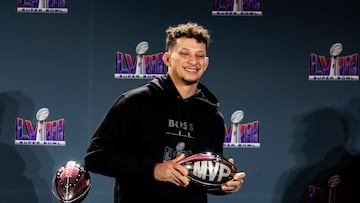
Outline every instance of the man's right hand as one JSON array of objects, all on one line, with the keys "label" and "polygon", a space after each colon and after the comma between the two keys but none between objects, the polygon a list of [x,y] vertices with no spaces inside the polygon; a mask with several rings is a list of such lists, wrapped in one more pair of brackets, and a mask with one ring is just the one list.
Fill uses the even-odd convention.
[{"label": "man's right hand", "polygon": [[185,187],[190,184],[189,183],[189,178],[187,177],[188,173],[187,169],[183,166],[177,163],[181,160],[185,158],[185,154],[181,153],[183,154],[180,155],[174,159],[160,163],[156,164],[154,168],[154,178],[159,181],[168,182],[170,182],[178,186]]}]

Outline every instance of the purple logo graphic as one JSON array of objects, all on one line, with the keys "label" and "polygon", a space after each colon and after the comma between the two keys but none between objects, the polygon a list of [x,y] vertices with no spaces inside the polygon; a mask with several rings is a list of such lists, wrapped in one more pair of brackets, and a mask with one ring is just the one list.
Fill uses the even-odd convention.
[{"label": "purple logo graphic", "polygon": [[15,145],[36,145],[57,146],[65,146],[65,139],[64,135],[65,125],[65,119],[60,119],[52,121],[45,121],[48,117],[50,111],[46,108],[41,108],[36,115],[37,121],[34,126],[30,120],[26,120],[22,118],[16,118],[16,130]]},{"label": "purple logo graphic", "polygon": [[240,124],[240,123],[243,119],[244,115],[243,111],[239,110],[237,110],[232,114],[231,119],[232,124],[229,129],[230,130],[226,130],[224,141],[224,147],[250,148],[259,148],[260,146],[259,133],[259,121],[255,121],[248,123],[244,123]]},{"label": "purple logo graphic", "polygon": [[354,54],[343,56],[339,56],[343,49],[343,45],[340,43],[335,43],[330,49],[330,56],[327,61],[325,56],[314,54],[315,53],[310,54],[309,80],[317,81],[332,80],[339,80],[350,81],[359,80],[358,58],[358,54]]},{"label": "purple logo graphic", "polygon": [[144,55],[148,50],[149,46],[147,42],[144,41],[139,43],[136,47],[136,53],[137,55],[134,60],[132,58],[130,54],[125,53],[118,51],[115,55],[115,66],[116,64],[114,78],[117,79],[144,79],[157,77],[161,75],[164,75],[167,71],[166,67],[162,59],[163,53],[152,54],[150,55]]},{"label": "purple logo graphic", "polygon": [[212,15],[215,16],[262,16],[261,0],[213,0],[213,6]]},{"label": "purple logo graphic", "polygon": [[68,11],[68,5],[67,0],[18,0],[17,8],[17,12],[22,13],[26,12],[27,13],[67,13]]}]

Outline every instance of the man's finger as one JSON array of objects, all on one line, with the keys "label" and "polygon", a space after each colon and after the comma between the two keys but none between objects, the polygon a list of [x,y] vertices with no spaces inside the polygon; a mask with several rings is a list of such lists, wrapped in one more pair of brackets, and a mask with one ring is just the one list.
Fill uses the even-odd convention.
[{"label": "man's finger", "polygon": [[185,158],[185,154],[183,153],[182,152],[179,156],[172,160],[172,161],[177,162],[178,162],[183,159]]}]

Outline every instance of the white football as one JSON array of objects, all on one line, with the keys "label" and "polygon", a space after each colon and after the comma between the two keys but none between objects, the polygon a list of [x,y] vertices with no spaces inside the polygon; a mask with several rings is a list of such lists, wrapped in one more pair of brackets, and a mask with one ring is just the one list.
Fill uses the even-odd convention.
[{"label": "white football", "polygon": [[231,117],[231,122],[234,123],[240,123],[242,120],[244,116],[244,112],[242,110],[238,110],[234,112]]},{"label": "white football", "polygon": [[333,56],[338,56],[342,51],[343,46],[342,45],[341,43],[335,43],[330,49],[330,55]]},{"label": "white football", "polygon": [[39,110],[38,111],[36,115],[36,119],[40,121],[43,121],[47,119],[49,115],[49,109],[47,108],[42,108]]},{"label": "white football", "polygon": [[142,42],[140,42],[136,47],[136,53],[139,54],[145,54],[148,50],[149,46],[148,42],[144,41]]}]

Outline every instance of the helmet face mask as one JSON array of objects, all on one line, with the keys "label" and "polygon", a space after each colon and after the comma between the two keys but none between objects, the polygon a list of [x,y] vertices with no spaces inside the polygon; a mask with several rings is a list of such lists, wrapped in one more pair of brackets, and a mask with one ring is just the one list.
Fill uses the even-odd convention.
[{"label": "helmet face mask", "polygon": [[91,185],[90,176],[89,172],[87,170],[84,166],[80,164],[75,161],[68,161],[59,167],[53,179],[52,191],[54,195],[60,202],[65,203],[78,203],[82,201],[87,195]]}]

